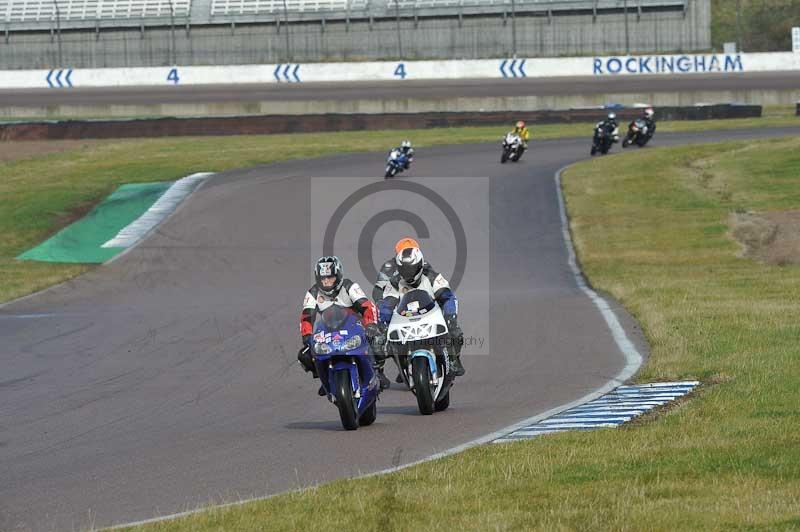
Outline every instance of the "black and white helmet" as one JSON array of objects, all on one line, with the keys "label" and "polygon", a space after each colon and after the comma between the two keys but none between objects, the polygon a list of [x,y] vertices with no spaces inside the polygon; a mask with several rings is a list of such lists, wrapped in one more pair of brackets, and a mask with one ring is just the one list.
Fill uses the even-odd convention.
[{"label": "black and white helmet", "polygon": [[[339,258],[335,256],[323,256],[316,262],[314,270],[316,285],[320,291],[326,295],[331,297],[337,294],[341,287],[343,280],[343,267]],[[334,285],[327,287],[323,285],[323,278],[335,277]]]},{"label": "black and white helmet", "polygon": [[421,251],[417,248],[404,248],[396,257],[396,262],[398,273],[403,280],[410,285],[416,286],[421,278],[423,272],[424,258]]},{"label": "black and white helmet", "polygon": [[616,119],[616,115],[614,112],[610,112],[608,115],[608,120],[615,121]]},{"label": "black and white helmet", "polygon": [[654,111],[653,109],[648,107],[648,108],[645,109],[643,113],[645,118],[650,119],[654,116]]},{"label": "black and white helmet", "polygon": [[410,141],[406,139],[401,142],[401,148],[402,148],[406,151],[411,148],[411,143]]}]

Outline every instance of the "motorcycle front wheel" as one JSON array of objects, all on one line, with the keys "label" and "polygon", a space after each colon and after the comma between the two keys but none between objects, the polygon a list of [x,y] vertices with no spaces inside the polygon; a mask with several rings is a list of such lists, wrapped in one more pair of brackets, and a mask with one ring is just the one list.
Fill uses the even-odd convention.
[{"label": "motorcycle front wheel", "polygon": [[432,377],[430,367],[427,358],[421,357],[417,357],[412,360],[412,370],[415,392],[420,413],[424,415],[431,415],[434,411],[434,403],[433,392],[431,384]]},{"label": "motorcycle front wheel", "polygon": [[394,168],[390,165],[386,167],[385,178],[389,178],[394,177],[394,176],[396,172]]},{"label": "motorcycle front wheel", "polygon": [[440,412],[445,410],[449,407],[450,401],[450,391],[448,390],[446,394],[435,402],[434,408],[436,412]]},{"label": "motorcycle front wheel", "polygon": [[377,401],[374,401],[370,407],[363,413],[359,419],[360,426],[368,426],[374,423],[376,419],[377,415]]},{"label": "motorcycle front wheel", "polygon": [[509,156],[509,152],[507,150],[503,150],[502,155],[501,153],[501,158],[500,160],[501,164],[505,164],[508,160]]},{"label": "motorcycle front wheel", "polygon": [[358,420],[355,402],[351,385],[351,380],[349,371],[345,370],[339,370],[334,374],[336,404],[339,410],[341,420],[343,427],[347,430],[354,430],[358,428]]}]

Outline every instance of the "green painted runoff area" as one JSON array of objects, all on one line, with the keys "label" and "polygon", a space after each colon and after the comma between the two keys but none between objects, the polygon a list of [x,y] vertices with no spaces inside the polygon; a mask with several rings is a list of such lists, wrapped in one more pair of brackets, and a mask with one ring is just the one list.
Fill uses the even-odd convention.
[{"label": "green painted runoff area", "polygon": [[169,188],[174,182],[159,182],[155,183],[131,184],[122,185],[84,217],[68,226],[40,245],[19,255],[17,259],[49,262],[72,263],[102,263],[112,258],[126,248],[118,247],[103,248],[102,245],[116,236],[118,232],[138,218],[152,206]]}]

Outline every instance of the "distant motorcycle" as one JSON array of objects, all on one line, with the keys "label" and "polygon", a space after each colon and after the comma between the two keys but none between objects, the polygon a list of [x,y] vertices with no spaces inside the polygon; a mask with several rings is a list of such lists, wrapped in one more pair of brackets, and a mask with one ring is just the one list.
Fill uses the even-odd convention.
[{"label": "distant motorcycle", "polygon": [[388,329],[388,341],[393,344],[392,353],[401,371],[402,378],[416,396],[420,414],[428,415],[448,409],[450,402],[450,390],[455,377],[451,371],[450,360],[447,350],[452,348],[448,343],[448,330],[444,316],[436,301],[424,290],[412,289],[403,296],[394,311]]},{"label": "distant motorcycle", "polygon": [[510,131],[503,140],[502,145],[502,152],[500,162],[503,164],[508,161],[517,162],[521,158],[523,151],[522,139],[516,134]]},{"label": "distant motorcycle", "polygon": [[410,162],[407,155],[400,150],[394,149],[389,153],[385,174],[385,178],[391,178],[409,167]]},{"label": "distant motorcycle", "polygon": [[375,421],[377,414],[376,404],[380,389],[378,377],[374,370],[365,332],[359,315],[349,308],[333,305],[318,314],[314,324],[312,349],[318,376],[329,400],[337,406],[343,427],[347,430],[354,430],[361,426],[371,425]]},{"label": "distant motorcycle", "polygon": [[633,144],[635,144],[640,147],[644,147],[652,137],[653,133],[644,119],[638,118],[629,124],[628,132],[621,146],[625,148]]},{"label": "distant motorcycle", "polygon": [[607,154],[611,148],[614,142],[614,138],[604,123],[601,122],[595,127],[590,155],[594,156],[598,152],[603,155]]}]

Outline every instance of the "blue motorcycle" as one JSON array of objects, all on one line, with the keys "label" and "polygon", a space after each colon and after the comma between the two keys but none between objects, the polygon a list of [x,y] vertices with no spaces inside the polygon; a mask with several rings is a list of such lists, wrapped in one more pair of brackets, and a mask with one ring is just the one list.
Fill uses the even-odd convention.
[{"label": "blue motorcycle", "polygon": [[394,148],[390,153],[387,159],[387,165],[385,174],[385,178],[391,178],[409,167],[409,163],[408,156],[400,150]]},{"label": "blue motorcycle", "polygon": [[380,391],[379,380],[373,366],[373,360],[360,316],[351,309],[333,305],[317,314],[314,327],[312,347],[317,373],[330,401],[337,405],[343,427],[347,430],[354,430],[361,426],[371,425],[376,420],[377,410],[376,402]]}]

